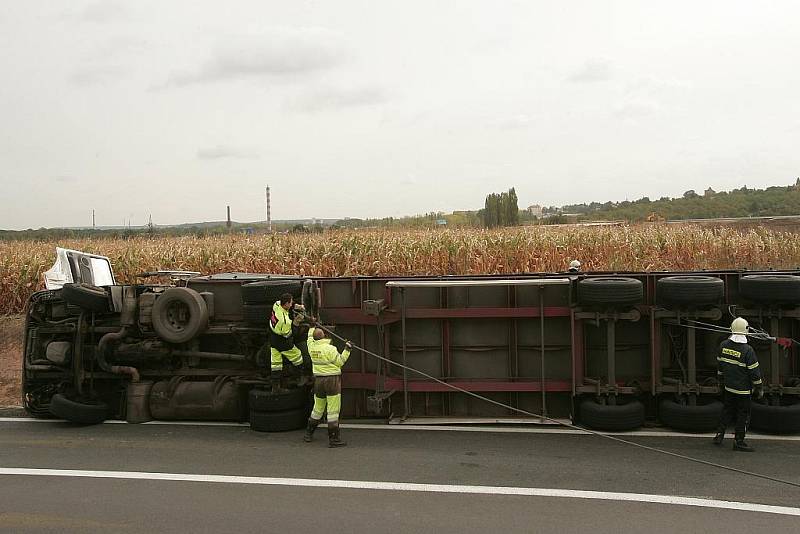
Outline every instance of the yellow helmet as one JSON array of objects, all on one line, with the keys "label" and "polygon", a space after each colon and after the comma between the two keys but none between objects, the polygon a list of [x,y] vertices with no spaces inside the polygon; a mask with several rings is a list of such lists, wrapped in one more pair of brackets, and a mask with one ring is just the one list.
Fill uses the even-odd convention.
[{"label": "yellow helmet", "polygon": [[738,317],[732,321],[730,329],[732,334],[737,334],[746,335],[748,330],[748,322],[744,318]]}]

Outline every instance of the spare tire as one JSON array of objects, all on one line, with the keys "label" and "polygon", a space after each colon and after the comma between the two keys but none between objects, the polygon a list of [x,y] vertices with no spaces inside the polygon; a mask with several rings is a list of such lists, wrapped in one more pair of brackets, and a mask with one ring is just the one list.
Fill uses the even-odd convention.
[{"label": "spare tire", "polygon": [[621,306],[639,304],[643,299],[643,287],[642,282],[636,279],[625,277],[597,277],[583,279],[578,282],[578,302],[582,305],[594,306],[601,305],[617,305]]},{"label": "spare tire", "polygon": [[312,317],[316,317],[318,313],[317,290],[316,286],[312,280],[305,280],[302,287],[302,293],[301,302],[305,309],[306,313]]},{"label": "spare tire", "polygon": [[580,404],[580,422],[590,428],[598,430],[617,431],[632,430],[640,427],[644,423],[645,415],[645,407],[641,401],[634,399],[627,399],[618,396],[618,402],[623,402],[615,405],[604,405],[597,402],[593,399],[585,400]]},{"label": "spare tire", "polygon": [[252,430],[263,432],[278,432],[303,429],[306,425],[311,411],[309,407],[276,412],[264,412],[250,411],[250,425]]},{"label": "spare tire", "polygon": [[298,279],[276,279],[257,282],[248,283],[241,286],[242,296],[243,302],[250,304],[271,304],[280,299],[281,294],[290,293],[296,301],[301,298],[302,286],[302,282]]},{"label": "spare tire", "polygon": [[109,412],[109,407],[104,403],[100,401],[87,399],[82,399],[82,401],[71,400],[62,394],[54,394],[50,402],[49,409],[51,413],[57,417],[74,423],[85,424],[99,424],[107,419]]},{"label": "spare tire", "polygon": [[666,307],[677,305],[683,307],[692,307],[705,306],[719,303],[724,298],[724,281],[719,278],[708,276],[680,275],[662,278],[657,281],[657,303]]},{"label": "spare tire", "polygon": [[739,278],[739,292],[742,297],[752,302],[766,304],[785,304],[800,305],[800,276],[777,274],[760,274],[758,275],[747,275]]},{"label": "spare tire", "polygon": [[158,336],[164,341],[171,343],[185,343],[193,339],[204,331],[208,325],[209,315],[207,305],[202,296],[195,290],[183,287],[175,287],[168,289],[158,296],[152,308],[152,320],[153,328]]},{"label": "spare tire", "polygon": [[97,313],[107,313],[110,309],[108,294],[104,288],[82,283],[77,284],[73,283],[68,283],[63,285],[61,292],[61,297],[65,302],[79,307],[85,310]]},{"label": "spare tire", "polygon": [[259,389],[251,389],[248,396],[250,410],[258,412],[276,412],[308,407],[310,400],[310,390],[306,387],[298,387],[300,388],[290,389],[279,393],[275,393]]},{"label": "spare tire", "polygon": [[661,421],[664,425],[677,430],[689,432],[706,432],[715,430],[720,420],[723,409],[723,403],[716,399],[708,397],[698,397],[696,406],[681,404],[674,398],[663,398],[659,404],[659,413]]},{"label": "spare tire", "polygon": [[794,397],[782,396],[782,404],[775,406],[761,403],[757,401],[752,402],[751,407],[751,415],[750,426],[752,429],[775,434],[783,434],[800,432],[800,399]]}]

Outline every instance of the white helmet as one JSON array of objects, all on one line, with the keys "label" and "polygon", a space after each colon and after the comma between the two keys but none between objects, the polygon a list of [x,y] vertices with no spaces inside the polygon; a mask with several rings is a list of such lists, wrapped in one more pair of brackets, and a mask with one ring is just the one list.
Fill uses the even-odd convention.
[{"label": "white helmet", "polygon": [[580,270],[581,266],[581,262],[576,259],[577,260],[572,260],[569,265],[569,269],[572,270]]},{"label": "white helmet", "polygon": [[730,329],[732,334],[736,334],[745,335],[748,333],[748,322],[744,318],[738,317],[732,321]]}]

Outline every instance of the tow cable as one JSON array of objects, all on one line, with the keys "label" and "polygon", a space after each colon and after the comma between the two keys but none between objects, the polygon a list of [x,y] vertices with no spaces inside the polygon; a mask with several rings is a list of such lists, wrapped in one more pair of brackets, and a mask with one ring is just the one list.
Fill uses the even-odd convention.
[{"label": "tow cable", "polygon": [[[800,483],[713,462],[626,440],[613,435],[606,434],[588,429],[502,403],[456,386],[412,367],[401,364],[358,346],[350,342],[351,347],[384,362],[417,374],[451,389],[463,393],[472,397],[521,414],[549,421],[561,426],[603,438],[609,440],[696,463],[749,476],[800,488]],[[315,327],[322,329],[333,337],[345,342],[349,341],[326,327],[316,323]]]}]

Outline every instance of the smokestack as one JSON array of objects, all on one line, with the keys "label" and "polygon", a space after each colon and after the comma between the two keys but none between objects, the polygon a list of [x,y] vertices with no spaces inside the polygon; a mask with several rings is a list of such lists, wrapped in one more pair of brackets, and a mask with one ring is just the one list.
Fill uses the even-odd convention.
[{"label": "smokestack", "polygon": [[266,219],[268,232],[272,232],[271,221],[271,216],[270,193],[270,188],[268,185],[266,188]]},{"label": "smokestack", "polygon": [[230,206],[227,206],[227,220],[226,225],[229,230],[231,227],[231,221]]}]

